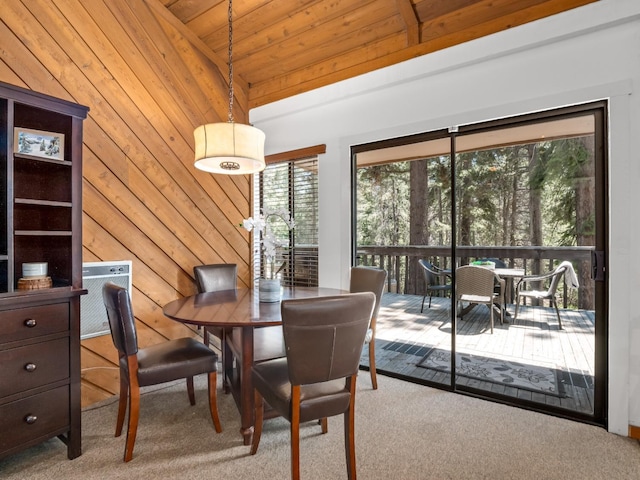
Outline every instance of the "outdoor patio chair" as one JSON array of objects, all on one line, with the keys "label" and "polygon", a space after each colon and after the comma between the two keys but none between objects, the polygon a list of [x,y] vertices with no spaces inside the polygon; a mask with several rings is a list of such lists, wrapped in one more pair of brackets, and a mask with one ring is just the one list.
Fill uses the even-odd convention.
[{"label": "outdoor patio chair", "polygon": [[[556,291],[561,278],[565,275],[565,281],[570,288],[576,288],[580,287],[572,265],[569,261],[564,261],[553,271],[540,275],[531,275],[523,277],[519,280],[516,286],[516,305],[514,319],[517,319],[521,298],[528,298],[540,300],[549,300],[551,304],[555,309],[557,317],[559,329],[563,329],[556,298]],[[524,290],[526,284],[530,282],[543,282],[549,281],[547,290]]]},{"label": "outdoor patio chair", "polygon": [[[504,299],[505,281],[497,276],[492,270],[483,267],[467,265],[456,269],[456,303],[458,307],[458,315],[461,319],[466,312],[462,307],[462,302],[467,302],[470,304],[486,304],[490,312],[490,327],[492,335],[494,328],[494,305],[498,306],[500,310],[500,323],[503,324],[504,306]],[[497,280],[500,286],[500,291],[496,294],[494,287]]]},{"label": "outdoor patio chair", "polygon": [[423,259],[419,259],[419,264],[423,273],[426,289],[422,300],[421,313],[423,313],[424,303],[427,295],[429,295],[429,301],[428,308],[431,308],[432,296],[434,292],[450,292],[452,288],[450,281],[451,273],[435,266],[431,263]]},{"label": "outdoor patio chair", "polygon": [[251,371],[254,390],[255,423],[250,454],[255,455],[258,449],[262,431],[265,402],[290,423],[291,447],[291,479],[300,479],[300,423],[319,420],[324,434],[327,430],[327,417],[343,415],[345,451],[348,479],[356,479],[355,449],[355,405],[356,383],[362,347],[375,304],[375,295],[370,291],[336,296],[283,300],[281,306],[283,328],[287,357],[254,364]]},{"label": "outdoor patio chair", "polygon": [[[506,269],[507,268],[507,264],[503,261],[497,258],[481,258],[476,261],[485,262],[492,262],[496,268],[502,269]],[[494,291],[495,293],[499,293],[500,289],[500,285],[497,281],[494,286]],[[512,286],[512,283],[506,286],[507,290],[509,286]],[[505,290],[505,298],[506,300],[506,295],[507,293]]]},{"label": "outdoor patio chair", "polygon": [[369,267],[360,266],[356,267],[352,267],[350,273],[350,293],[367,292],[375,293],[376,301],[375,305],[365,339],[369,352],[369,368],[373,390],[377,389],[376,363],[375,354],[376,325],[382,297],[387,278],[387,274],[385,270]]}]

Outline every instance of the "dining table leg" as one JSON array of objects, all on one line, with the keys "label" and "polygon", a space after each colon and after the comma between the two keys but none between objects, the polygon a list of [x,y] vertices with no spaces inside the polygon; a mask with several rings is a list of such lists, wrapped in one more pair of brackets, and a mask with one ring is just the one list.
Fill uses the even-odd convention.
[{"label": "dining table leg", "polygon": [[253,365],[254,347],[254,327],[242,327],[241,351],[240,367],[241,371],[240,378],[240,400],[241,426],[240,433],[242,434],[244,445],[250,445],[253,432],[254,420],[254,403],[253,388],[251,376],[251,369]]}]

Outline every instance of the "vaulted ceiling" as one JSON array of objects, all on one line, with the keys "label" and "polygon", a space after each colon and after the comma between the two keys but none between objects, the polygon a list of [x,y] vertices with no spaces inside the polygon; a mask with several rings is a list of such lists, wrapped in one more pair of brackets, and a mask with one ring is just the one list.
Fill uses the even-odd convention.
[{"label": "vaulted ceiling", "polygon": [[[233,0],[233,80],[247,89],[249,108],[255,107],[471,40],[593,2],[598,0]],[[167,9],[219,58],[218,66],[228,61],[228,0],[161,0]]]}]

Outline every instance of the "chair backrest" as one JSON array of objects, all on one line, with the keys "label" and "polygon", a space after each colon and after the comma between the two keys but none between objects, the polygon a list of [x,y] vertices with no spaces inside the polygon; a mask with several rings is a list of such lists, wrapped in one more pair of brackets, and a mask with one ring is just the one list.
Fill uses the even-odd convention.
[{"label": "chair backrest", "polygon": [[487,268],[478,266],[466,265],[456,269],[456,294],[459,298],[462,295],[473,295],[485,297],[493,297],[494,293],[494,289],[495,275],[493,271]]},{"label": "chair backrest", "polygon": [[436,278],[437,273],[434,268],[433,264],[423,259],[419,259],[418,262],[421,267],[424,276],[424,280],[427,286],[435,285],[437,283]]},{"label": "chair backrest", "polygon": [[376,300],[374,309],[372,315],[373,318],[377,318],[381,303],[381,299],[384,291],[385,284],[387,280],[387,272],[381,269],[370,267],[359,266],[351,268],[350,275],[350,293],[369,292],[374,293]]},{"label": "chair backrest", "polygon": [[198,293],[228,290],[237,290],[237,264],[209,264],[194,266],[194,276]]},{"label": "chair backrest", "polygon": [[357,374],[365,336],[375,303],[375,295],[369,291],[335,296],[282,300],[281,307],[284,339],[289,373],[289,379],[292,385],[300,385],[324,382]]},{"label": "chair backrest", "polygon": [[135,324],[135,320],[128,292],[126,289],[111,282],[106,282],[103,287],[103,299],[106,309],[112,337],[114,345],[120,354],[125,356],[134,355],[138,352],[137,335]]},{"label": "chair backrest", "polygon": [[549,287],[547,291],[547,295],[555,295],[556,290],[562,277],[567,269],[567,267],[563,265],[559,265],[554,271],[550,281]]}]

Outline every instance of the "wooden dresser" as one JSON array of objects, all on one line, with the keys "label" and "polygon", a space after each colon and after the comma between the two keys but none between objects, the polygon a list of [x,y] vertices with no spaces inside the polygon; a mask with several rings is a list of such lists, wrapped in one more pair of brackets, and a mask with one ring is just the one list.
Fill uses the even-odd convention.
[{"label": "wooden dresser", "polygon": [[[0,458],[58,436],[67,446],[67,456],[71,459],[81,455],[80,336],[80,296],[86,293],[82,286],[82,123],[88,112],[86,107],[9,85],[0,83],[0,430]],[[23,263],[47,262],[47,282],[39,282],[44,288],[23,289],[25,284],[40,284],[23,278]]]}]

